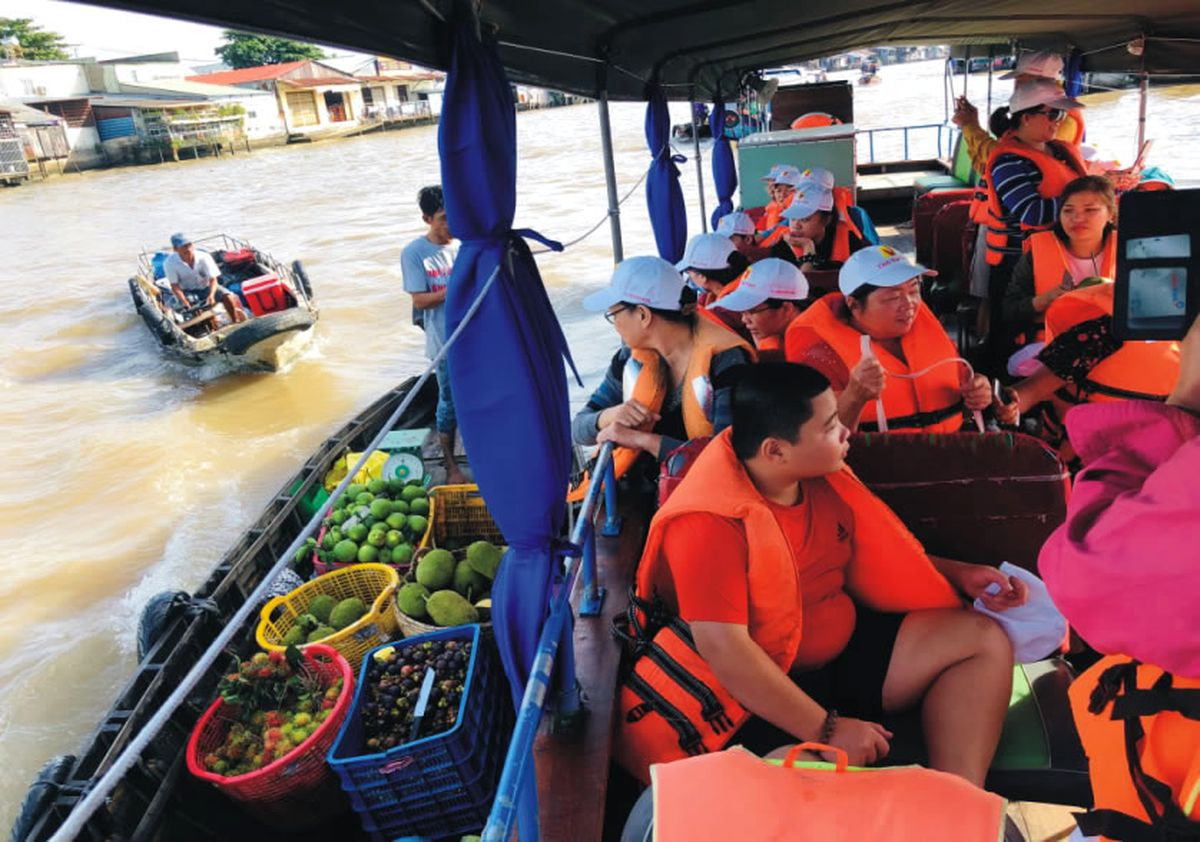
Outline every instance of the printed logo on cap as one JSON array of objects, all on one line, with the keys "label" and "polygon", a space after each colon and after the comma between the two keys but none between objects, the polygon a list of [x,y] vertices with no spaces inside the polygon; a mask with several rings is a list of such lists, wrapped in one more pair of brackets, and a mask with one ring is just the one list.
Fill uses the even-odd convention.
[{"label": "printed logo on cap", "polygon": [[886,245],[881,245],[883,246],[879,246],[879,250],[880,254],[886,257],[895,257],[897,253],[894,248]]}]

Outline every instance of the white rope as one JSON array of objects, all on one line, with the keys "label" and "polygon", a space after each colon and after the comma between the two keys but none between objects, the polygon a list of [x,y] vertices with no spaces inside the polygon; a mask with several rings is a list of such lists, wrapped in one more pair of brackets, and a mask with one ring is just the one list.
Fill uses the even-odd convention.
[{"label": "white rope", "polygon": [[[277,575],[287,566],[305,540],[317,530],[324,516],[323,506],[313,516],[238,610],[162,705],[75,806],[48,842],[72,842],[84,829],[87,822],[138,759],[150,742],[212,665],[246,620],[256,611]],[[330,495],[330,500],[336,499],[366,464],[369,458],[411,404],[425,383],[470,322],[499,275],[499,264],[489,278],[455,330],[372,441],[364,450],[360,458]]]},{"label": "white rope", "polygon": [[[969,381],[973,381],[976,374],[970,362],[962,357],[949,357],[937,361],[918,372],[906,374],[892,371],[883,366],[880,360],[880,365],[886,375],[894,378],[914,380],[928,374],[935,369],[947,363],[960,363],[966,367]],[[883,409],[882,397],[876,399],[876,411],[878,427],[881,432],[888,432],[886,415]],[[863,357],[869,356],[877,359],[870,344],[870,337],[863,333],[861,343]],[[978,430],[982,433],[986,430],[981,410],[973,410],[972,413]]]}]

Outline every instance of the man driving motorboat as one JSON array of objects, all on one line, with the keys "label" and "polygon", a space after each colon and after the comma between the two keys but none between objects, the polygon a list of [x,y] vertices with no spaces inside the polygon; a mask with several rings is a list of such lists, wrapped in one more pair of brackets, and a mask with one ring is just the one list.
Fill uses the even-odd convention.
[{"label": "man driving motorboat", "polygon": [[220,271],[214,259],[208,253],[196,251],[190,238],[181,233],[171,235],[171,244],[175,252],[168,256],[163,266],[166,278],[180,311],[199,306],[213,307],[218,298],[226,309],[231,320],[235,323],[245,321],[247,317],[237,296],[219,284]]}]

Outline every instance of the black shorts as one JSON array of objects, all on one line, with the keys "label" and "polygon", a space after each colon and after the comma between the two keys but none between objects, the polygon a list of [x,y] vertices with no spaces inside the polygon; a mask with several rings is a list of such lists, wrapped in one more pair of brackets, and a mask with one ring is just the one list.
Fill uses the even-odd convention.
[{"label": "black shorts", "polygon": [[[824,708],[837,710],[839,714],[885,724],[888,717],[883,712],[882,691],[897,636],[906,614],[881,613],[856,605],[857,614],[855,628],[845,649],[832,661],[815,671],[791,674],[792,681]],[[732,738],[729,745],[741,745],[758,754],[764,754],[782,746],[799,742],[795,737],[758,717],[752,717]]]}]

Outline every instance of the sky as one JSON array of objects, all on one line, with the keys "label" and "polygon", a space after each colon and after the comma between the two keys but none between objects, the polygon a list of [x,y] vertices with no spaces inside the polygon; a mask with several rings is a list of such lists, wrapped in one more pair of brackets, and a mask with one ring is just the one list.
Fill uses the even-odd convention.
[{"label": "sky", "polygon": [[[108,59],[155,52],[178,51],[182,61],[192,64],[210,64],[220,61],[213,51],[221,42],[221,28],[162,17],[151,16],[56,0],[0,0],[0,17],[31,18],[41,28],[59,33],[70,46],[68,52],[81,58],[90,57]],[[327,50],[329,55],[346,55],[346,50]]]}]

